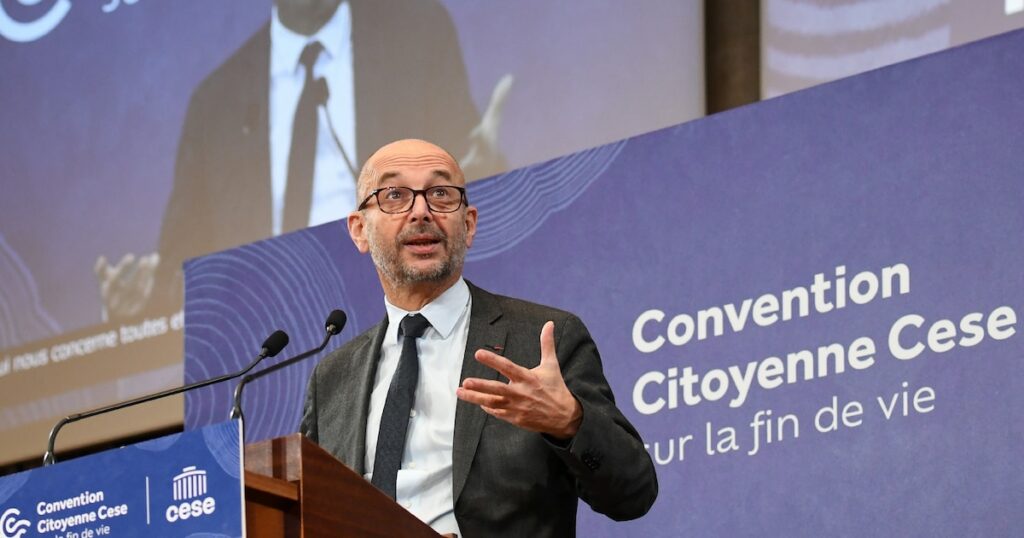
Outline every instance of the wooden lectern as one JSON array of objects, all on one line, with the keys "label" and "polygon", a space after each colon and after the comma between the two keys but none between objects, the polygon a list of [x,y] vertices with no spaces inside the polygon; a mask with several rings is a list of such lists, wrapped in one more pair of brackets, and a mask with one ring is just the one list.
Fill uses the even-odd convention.
[{"label": "wooden lectern", "polygon": [[440,535],[321,448],[297,434],[245,446],[245,488],[247,537],[301,537],[305,538],[328,537],[411,537],[436,538]]}]

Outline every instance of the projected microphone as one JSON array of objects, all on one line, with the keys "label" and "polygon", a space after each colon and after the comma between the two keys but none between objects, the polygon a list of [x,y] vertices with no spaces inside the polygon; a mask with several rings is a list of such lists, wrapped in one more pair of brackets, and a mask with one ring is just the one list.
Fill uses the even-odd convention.
[{"label": "projected microphone", "polygon": [[268,367],[255,373],[244,376],[235,388],[233,405],[230,415],[232,419],[241,419],[244,426],[244,418],[242,410],[242,395],[244,386],[250,382],[303,360],[323,350],[333,336],[340,333],[347,321],[347,315],[341,310],[336,309],[331,312],[325,322],[325,329],[326,333],[323,341],[318,347]]},{"label": "projected microphone", "polygon": [[47,451],[43,459],[44,465],[49,465],[55,462],[54,448],[56,437],[62,427],[66,424],[151,401],[181,393],[245,375],[261,361],[265,358],[276,356],[288,344],[289,338],[283,330],[277,330],[264,341],[259,355],[247,366],[238,372],[222,375],[208,380],[197,382],[180,387],[170,389],[88,411],[67,416],[58,421],[50,432]]}]

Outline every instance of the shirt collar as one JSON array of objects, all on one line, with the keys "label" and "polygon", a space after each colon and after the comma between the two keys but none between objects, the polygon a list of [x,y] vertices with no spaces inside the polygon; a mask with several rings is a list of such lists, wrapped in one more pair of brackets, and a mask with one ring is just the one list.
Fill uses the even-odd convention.
[{"label": "shirt collar", "polygon": [[[452,333],[456,325],[468,308],[470,297],[470,292],[465,280],[459,277],[459,280],[434,300],[423,307],[419,312],[430,322],[431,326],[443,339],[447,339]],[[385,297],[385,303],[388,319],[388,327],[385,337],[387,341],[395,341],[398,337],[398,328],[400,323],[405,316],[414,312],[406,311],[394,305]]]},{"label": "shirt collar", "polygon": [[299,34],[286,27],[280,21],[277,7],[273,6],[270,28],[271,50],[270,64],[271,76],[286,75],[293,74],[298,67],[300,54],[307,44],[313,41],[319,41],[324,48],[326,56],[330,59],[339,57],[343,51],[343,47],[350,47],[351,21],[351,14],[348,2],[342,2],[328,21],[318,32],[311,36]]}]

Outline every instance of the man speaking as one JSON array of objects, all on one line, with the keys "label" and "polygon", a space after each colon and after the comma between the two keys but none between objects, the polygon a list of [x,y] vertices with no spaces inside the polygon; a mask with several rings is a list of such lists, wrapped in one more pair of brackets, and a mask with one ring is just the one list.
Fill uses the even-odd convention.
[{"label": "man speaking", "polygon": [[570,313],[486,292],[461,278],[466,251],[473,243],[478,214],[465,197],[465,179],[459,165],[445,150],[422,140],[402,140],[383,147],[368,159],[357,181],[358,208],[348,217],[349,233],[359,252],[371,254],[384,292],[387,318],[321,361],[311,376],[300,430],[437,531],[466,536],[574,536],[578,498],[615,520],[635,519],[646,513],[658,495],[655,470],[638,434],[615,405],[592,338],[580,320]]}]

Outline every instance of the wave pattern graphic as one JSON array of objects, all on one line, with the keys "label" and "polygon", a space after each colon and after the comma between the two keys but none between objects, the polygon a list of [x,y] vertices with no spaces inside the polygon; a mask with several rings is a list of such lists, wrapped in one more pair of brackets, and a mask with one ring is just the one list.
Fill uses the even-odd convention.
[{"label": "wave pattern graphic", "polygon": [[203,430],[204,441],[209,450],[226,474],[234,478],[241,478],[241,452],[239,448],[239,431],[235,428],[210,428]]},{"label": "wave pattern graphic", "polygon": [[[275,329],[282,329],[290,335],[290,344],[278,357],[266,360],[255,371],[319,344],[323,337],[322,325],[309,320],[323,320],[332,309],[343,308],[349,315],[348,327],[333,340],[340,344],[355,335],[351,327],[357,326],[356,313],[348,305],[343,276],[315,232],[330,227],[328,236],[335,239],[344,233],[344,221],[338,221],[291,234],[287,241],[263,241],[187,262],[185,305],[185,379],[188,383],[239,370],[251,362],[258,352],[260,343]],[[315,361],[311,359],[246,386],[243,408],[246,417],[260,417],[260,421],[246,421],[246,441],[255,441],[294,430],[300,418],[305,385]],[[236,381],[206,387],[186,395],[185,425],[187,429],[227,420]]]},{"label": "wave pattern graphic", "polygon": [[162,437],[141,442],[132,446],[136,449],[143,450],[149,452],[162,452],[167,450],[177,443],[181,436],[180,432]]},{"label": "wave pattern graphic", "polygon": [[0,233],[0,291],[0,349],[18,346],[25,343],[55,335],[61,332],[61,327],[43,308],[36,283],[27,266]]},{"label": "wave pattern graphic", "polygon": [[552,214],[567,207],[603,174],[628,143],[623,140],[510,172],[491,181],[470,185],[470,200],[478,209],[481,216],[473,246],[467,254],[467,261],[477,261],[494,256],[510,249],[533,233]]}]

